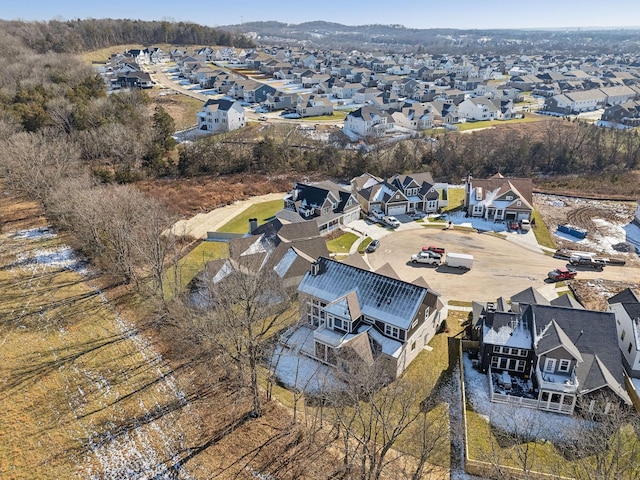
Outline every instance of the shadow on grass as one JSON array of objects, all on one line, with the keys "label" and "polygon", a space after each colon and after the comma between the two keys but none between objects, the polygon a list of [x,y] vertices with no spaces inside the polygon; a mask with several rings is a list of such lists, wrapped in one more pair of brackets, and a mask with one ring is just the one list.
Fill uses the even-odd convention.
[{"label": "shadow on grass", "polygon": [[[10,371],[10,376],[0,391],[9,395],[10,391],[27,383],[32,382],[36,382],[57,370],[63,367],[70,365],[80,358],[103,348],[125,340],[138,333],[138,329],[131,329],[119,334],[91,341],[81,344],[77,344],[67,348],[56,349],[33,353],[26,355],[20,366]],[[41,360],[41,353],[52,358],[48,360]]]}]

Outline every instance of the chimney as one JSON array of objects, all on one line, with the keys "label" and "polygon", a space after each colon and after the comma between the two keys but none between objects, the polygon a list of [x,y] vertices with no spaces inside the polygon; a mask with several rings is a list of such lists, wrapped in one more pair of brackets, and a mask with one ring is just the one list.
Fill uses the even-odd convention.
[{"label": "chimney", "polygon": [[319,272],[319,265],[317,262],[313,262],[311,265],[311,275],[313,276],[317,276]]},{"label": "chimney", "polygon": [[250,218],[249,221],[249,233],[252,234],[254,233],[258,226],[258,222],[257,218]]}]

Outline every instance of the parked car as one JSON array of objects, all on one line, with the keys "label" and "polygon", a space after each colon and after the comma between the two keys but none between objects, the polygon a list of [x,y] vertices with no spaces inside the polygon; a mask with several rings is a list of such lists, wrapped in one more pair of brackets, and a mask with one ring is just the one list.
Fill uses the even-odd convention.
[{"label": "parked car", "polygon": [[554,282],[572,279],[576,277],[577,272],[573,269],[562,267],[549,272],[548,275],[549,280],[554,281]]},{"label": "parked car", "polygon": [[522,219],[520,222],[520,229],[524,232],[526,232],[530,230],[530,225],[531,227],[530,221],[527,219]]},{"label": "parked car", "polygon": [[431,245],[432,246],[428,246],[422,247],[422,251],[429,251],[437,253],[441,255],[443,255],[445,254],[445,250],[444,248]]},{"label": "parked car", "polygon": [[268,120],[268,116],[267,116],[263,114],[264,115],[259,115],[258,118],[259,121],[266,121]]},{"label": "parked car", "polygon": [[297,113],[288,113],[284,115],[282,115],[283,118],[290,119],[300,119],[301,117],[301,115]]},{"label": "parked car", "polygon": [[441,257],[439,255],[436,259],[431,253],[433,252],[419,252],[421,253],[411,255],[411,263],[421,263],[430,265],[439,266],[441,261]]},{"label": "parked car", "polygon": [[508,224],[508,226],[509,230],[513,230],[516,231],[520,229],[520,223],[517,221],[510,221]]},{"label": "parked car", "polygon": [[383,221],[393,228],[398,228],[400,225],[400,223],[395,217],[391,216],[385,216]]},{"label": "parked car", "polygon": [[370,244],[367,246],[366,251],[368,253],[373,253],[379,246],[379,240],[372,240]]}]

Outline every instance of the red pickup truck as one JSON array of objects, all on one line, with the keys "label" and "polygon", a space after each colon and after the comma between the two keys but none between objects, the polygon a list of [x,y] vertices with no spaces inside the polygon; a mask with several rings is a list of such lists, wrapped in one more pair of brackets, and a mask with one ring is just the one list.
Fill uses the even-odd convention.
[{"label": "red pickup truck", "polygon": [[563,267],[554,270],[548,273],[548,278],[552,281],[559,281],[572,279],[578,274],[575,270],[568,268]]}]

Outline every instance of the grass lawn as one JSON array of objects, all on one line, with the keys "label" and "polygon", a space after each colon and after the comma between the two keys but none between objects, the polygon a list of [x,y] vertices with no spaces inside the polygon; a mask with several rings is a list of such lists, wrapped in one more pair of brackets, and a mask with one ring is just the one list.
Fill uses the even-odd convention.
[{"label": "grass lawn", "polygon": [[465,195],[465,188],[448,188],[448,205],[443,208],[443,212],[446,212],[461,209],[463,204]]},{"label": "grass lawn", "polygon": [[542,246],[554,249],[557,248],[554,240],[551,234],[544,221],[538,212],[534,209],[532,217],[532,222],[535,222],[535,227],[533,226],[531,227],[538,242]]},{"label": "grass lawn", "polygon": [[[0,406],[0,477],[10,479],[125,478],[131,474],[131,465],[146,475],[154,476],[165,470],[163,462],[195,442],[196,427],[189,424],[176,395],[183,388],[172,376],[169,368],[150,344],[124,315],[120,316],[102,293],[75,271],[61,268],[54,260],[68,251],[59,239],[20,239],[3,234],[0,243],[0,286],[2,293],[0,308]],[[1,199],[0,211],[6,219],[6,199]],[[120,300],[124,303],[128,301],[123,291]],[[106,294],[115,295],[115,289]]]},{"label": "grass lawn", "polygon": [[316,122],[314,121],[323,122],[321,121],[329,122],[333,122],[343,120],[347,117],[349,111],[345,110],[334,110],[332,115],[325,115],[309,117],[305,117],[300,120],[307,122]]},{"label": "grass lawn", "polygon": [[366,249],[372,241],[373,239],[370,237],[365,237],[360,243],[358,246],[358,251],[359,253],[363,253],[367,250]]},{"label": "grass lawn", "polygon": [[349,232],[342,235],[332,240],[327,241],[327,247],[330,252],[335,253],[349,253],[351,247],[355,241],[359,238],[358,235]]},{"label": "grass lawn", "polygon": [[179,260],[177,268],[170,268],[165,274],[164,288],[165,294],[165,298],[169,299],[173,297],[174,292],[181,292],[194,277],[202,270],[208,261],[228,257],[229,253],[228,248],[228,244],[223,242],[212,242],[204,241]]},{"label": "grass lawn", "polygon": [[505,120],[482,121],[472,122],[467,122],[455,125],[458,129],[459,132],[485,128],[498,127],[502,125],[508,125],[520,123],[528,123],[537,122],[543,119],[543,117],[535,115],[528,115],[523,118],[519,119]]},{"label": "grass lawn", "polygon": [[217,230],[226,233],[236,233],[243,234],[248,232],[248,220],[251,218],[258,218],[258,224],[261,225],[273,218],[277,212],[283,208],[283,204],[282,200],[275,200],[253,205],[244,211]]}]

